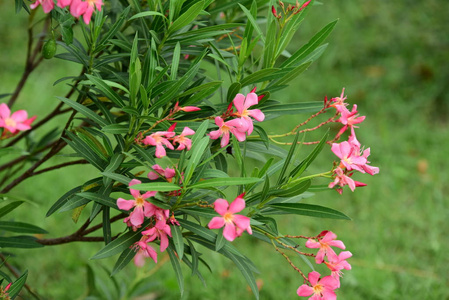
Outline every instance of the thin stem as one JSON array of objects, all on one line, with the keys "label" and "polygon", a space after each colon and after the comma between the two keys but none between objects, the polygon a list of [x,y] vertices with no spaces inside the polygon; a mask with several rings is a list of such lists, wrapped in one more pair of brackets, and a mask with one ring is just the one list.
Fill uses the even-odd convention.
[{"label": "thin stem", "polygon": [[34,172],[30,175],[30,177],[33,176],[40,174],[57,169],[68,166],[72,165],[83,164],[88,164],[88,161],[84,160],[85,159],[80,159],[80,160],[68,162],[63,163],[50,167]]}]

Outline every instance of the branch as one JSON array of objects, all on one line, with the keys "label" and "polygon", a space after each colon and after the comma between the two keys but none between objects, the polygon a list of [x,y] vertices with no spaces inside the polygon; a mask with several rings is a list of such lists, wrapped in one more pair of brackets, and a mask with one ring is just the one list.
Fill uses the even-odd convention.
[{"label": "branch", "polygon": [[86,164],[89,162],[83,159],[80,159],[80,160],[68,162],[63,163],[50,167],[46,168],[36,172],[34,172],[28,177],[31,177],[40,174],[57,169],[67,166],[81,164]]}]

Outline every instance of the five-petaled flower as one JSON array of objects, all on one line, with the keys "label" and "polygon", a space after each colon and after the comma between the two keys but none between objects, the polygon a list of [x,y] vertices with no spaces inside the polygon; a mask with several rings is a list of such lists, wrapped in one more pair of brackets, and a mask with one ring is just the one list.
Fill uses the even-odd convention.
[{"label": "five-petaled flower", "polygon": [[134,264],[139,267],[143,267],[145,263],[145,258],[147,257],[151,257],[156,264],[157,262],[157,253],[155,249],[148,244],[148,241],[149,237],[145,235],[143,236],[142,236],[141,240],[135,243],[132,248],[136,250],[137,252],[135,256],[134,257]]},{"label": "five-petaled flower", "polygon": [[215,120],[216,125],[219,126],[219,130],[211,131],[209,135],[211,139],[217,139],[222,136],[221,142],[220,144],[222,148],[228,145],[230,137],[230,133],[234,134],[238,141],[242,142],[246,139],[247,123],[242,120],[244,119],[239,118],[230,120],[226,122],[220,117],[216,117]]},{"label": "five-petaled flower", "polygon": [[335,240],[337,236],[333,232],[329,231],[323,236],[316,241],[312,239],[308,240],[305,245],[308,248],[319,248],[318,252],[315,259],[317,264],[323,263],[325,255],[329,259],[327,260],[334,261],[338,259],[337,255],[331,246],[337,247],[345,250],[345,246],[343,242],[339,240]]},{"label": "five-petaled flower", "polygon": [[[117,205],[119,209],[128,211],[134,207],[134,210],[130,214],[129,218],[125,219],[125,223],[138,227],[144,222],[144,217],[150,215],[154,210],[153,205],[145,199],[153,196],[157,193],[153,191],[149,191],[141,195],[140,191],[130,188],[130,192],[134,199],[135,200],[126,200],[120,197],[117,201]],[[136,184],[141,184],[141,180],[134,179],[129,183],[129,187],[130,187]]]},{"label": "five-petaled flower", "polygon": [[340,287],[340,283],[339,278],[342,277],[342,269],[349,270],[351,269],[351,265],[345,260],[351,257],[352,257],[352,253],[349,251],[343,251],[336,257],[338,258],[334,260],[324,261],[326,265],[331,271],[331,276],[336,279],[338,280],[338,287]]},{"label": "five-petaled flower", "polygon": [[159,158],[166,156],[166,151],[164,147],[164,146],[172,150],[174,150],[173,146],[167,138],[171,138],[175,136],[175,132],[165,131],[158,131],[144,138],[143,143],[146,145],[156,146],[156,150],[155,155],[158,159]]},{"label": "five-petaled flower", "polygon": [[11,114],[9,107],[3,102],[0,106],[0,128],[3,128],[13,134],[19,131],[23,131],[31,129],[31,123],[35,120],[36,116],[28,119],[28,113],[24,110],[19,110]]},{"label": "five-petaled flower", "polygon": [[228,201],[224,199],[217,199],[214,203],[214,207],[215,211],[221,215],[221,217],[215,217],[209,222],[208,227],[211,229],[217,229],[225,226],[223,231],[223,235],[227,240],[232,241],[237,237],[241,235],[245,230],[250,234],[252,234],[252,230],[250,226],[250,218],[242,215],[238,215],[234,213],[239,212],[245,208],[245,201],[243,198],[244,194],[240,195],[229,205]]},{"label": "five-petaled flower", "polygon": [[[246,124],[246,129],[249,136],[253,130],[253,120],[249,117],[253,117],[256,120],[260,122],[264,120],[265,116],[260,109],[247,110],[248,108],[254,105],[258,104],[259,99],[256,93],[250,92],[246,97],[242,94],[237,94],[233,100],[234,105],[238,111],[234,115],[241,118]],[[240,128],[243,129],[245,126]]]},{"label": "five-petaled flower", "polygon": [[165,177],[165,179],[169,182],[171,182],[173,177],[175,177],[176,174],[175,169],[169,168],[164,169],[160,166],[157,164],[155,165],[153,165],[152,168],[155,171],[150,171],[148,174],[148,178],[151,180],[155,180],[159,178],[161,176]]},{"label": "five-petaled flower", "polygon": [[184,127],[184,128],[181,134],[173,138],[173,144],[177,143],[178,144],[179,144],[178,148],[175,149],[178,150],[184,150],[186,147],[188,151],[189,150],[190,150],[192,145],[191,143],[191,139],[187,138],[186,136],[194,135],[195,133],[196,132],[188,127]]},{"label": "five-petaled flower", "polygon": [[314,271],[308,274],[308,279],[311,285],[304,284],[300,286],[297,290],[297,295],[303,297],[307,297],[313,295],[309,300],[336,300],[336,295],[334,290],[338,288],[338,280],[337,280],[331,276],[326,276],[320,279],[320,273]]},{"label": "five-petaled flower", "polygon": [[157,222],[155,226],[142,232],[142,236],[143,235],[149,236],[148,237],[147,241],[150,242],[156,240],[154,239],[159,239],[160,241],[160,250],[161,252],[165,251],[169,244],[168,236],[172,237],[171,233],[171,229],[169,225],[164,222]]}]

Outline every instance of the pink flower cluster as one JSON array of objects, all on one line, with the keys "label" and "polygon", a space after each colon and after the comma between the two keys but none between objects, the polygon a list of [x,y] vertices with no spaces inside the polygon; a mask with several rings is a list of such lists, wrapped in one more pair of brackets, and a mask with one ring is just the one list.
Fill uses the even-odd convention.
[{"label": "pink flower cluster", "polygon": [[250,226],[250,218],[245,216],[236,214],[236,213],[241,211],[246,207],[245,201],[243,198],[245,194],[241,194],[229,205],[228,201],[224,199],[217,199],[214,203],[214,208],[217,213],[221,215],[221,217],[215,217],[209,222],[208,227],[211,229],[215,229],[222,228],[224,225],[223,235],[227,240],[232,242],[235,238],[241,236],[244,231],[246,231],[250,234],[252,234],[252,230]]},{"label": "pink flower cluster", "polygon": [[[57,0],[57,7],[63,8],[69,6],[70,13],[77,18],[83,16],[84,23],[89,24],[93,13],[95,10],[95,8],[100,12],[103,4],[102,0],[85,0],[87,1],[79,0]],[[41,4],[44,12],[44,13],[48,13],[54,9],[54,0],[35,0],[37,1],[30,5],[30,8],[33,9],[37,8]]]},{"label": "pink flower cluster", "polygon": [[[222,148],[228,145],[231,132],[240,142],[245,140],[247,134],[250,135],[253,130],[253,120],[249,117],[251,117],[260,122],[264,120],[265,116],[259,109],[248,110],[249,107],[256,105],[263,96],[257,96],[254,88],[246,97],[242,94],[237,94],[229,106],[227,111],[221,116],[215,117],[215,122],[219,129],[209,133],[210,139],[217,139],[222,136],[220,144]],[[224,119],[229,116],[234,116],[235,118],[225,122]],[[232,103],[238,111],[234,112],[232,109]]]},{"label": "pink flower cluster", "polygon": [[28,113],[24,110],[20,110],[15,112],[11,114],[10,108],[3,102],[0,106],[0,128],[4,128],[1,138],[2,139],[9,137],[16,134],[21,131],[25,131],[31,129],[31,123],[36,119],[36,115],[28,119]]},{"label": "pink flower cluster", "polygon": [[379,172],[379,168],[368,165],[369,162],[367,158],[370,154],[370,147],[362,151],[361,145],[356,137],[354,128],[358,127],[354,125],[361,123],[365,118],[365,116],[358,116],[357,105],[353,105],[351,112],[346,107],[348,104],[344,102],[346,98],[344,95],[344,88],[340,97],[332,98],[330,107],[334,107],[340,115],[340,118],[336,121],[344,125],[338,133],[335,139],[337,139],[348,129],[350,129],[351,133],[347,141],[340,143],[333,143],[331,150],[341,160],[338,166],[333,171],[333,175],[334,181],[329,184],[329,188],[333,188],[338,185],[340,187],[336,189],[341,195],[343,186],[348,185],[351,190],[354,191],[356,187],[365,186],[363,182],[354,181],[351,177],[354,171],[358,171],[362,173],[367,173],[371,175],[375,175]]},{"label": "pink flower cluster", "polygon": [[151,219],[151,225],[146,228],[142,233],[142,238],[132,247],[138,252],[134,258],[134,262],[136,266],[143,266],[145,257],[151,257],[157,264],[157,252],[149,243],[157,239],[160,240],[160,250],[161,252],[165,251],[169,243],[168,236],[172,237],[170,226],[166,223],[176,224],[176,220],[169,217],[169,210],[164,210],[146,200],[156,194],[156,192],[152,191],[147,192],[142,195],[140,191],[130,188],[136,184],[140,184],[141,180],[133,179],[129,184],[131,195],[135,198],[132,200],[126,200],[120,197],[117,201],[117,205],[119,209],[128,211],[133,209],[129,216],[124,219],[124,222],[135,231],[143,225],[145,217]]},{"label": "pink flower cluster", "polygon": [[334,290],[340,287],[340,278],[342,275],[342,269],[351,270],[351,265],[345,260],[352,256],[351,252],[347,251],[343,251],[338,256],[331,247],[337,247],[345,250],[345,246],[342,241],[336,240],[336,236],[333,232],[327,231],[323,231],[316,240],[314,239],[309,239],[306,243],[306,247],[311,248],[318,248],[319,250],[316,256],[315,260],[318,265],[324,262],[331,272],[331,275],[320,278],[321,274],[315,271],[308,274],[308,280],[311,285],[304,284],[299,287],[297,291],[298,296],[308,297],[313,296],[308,299],[315,300],[336,300],[336,295]]},{"label": "pink flower cluster", "polygon": [[159,131],[151,134],[145,137],[141,142],[145,145],[155,146],[156,148],[155,157],[160,158],[166,156],[166,152],[165,148],[170,148],[168,149],[174,150],[175,145],[178,144],[177,150],[183,150],[185,149],[190,150],[192,145],[191,143],[191,139],[186,137],[195,134],[195,131],[185,126],[181,134],[176,136],[176,134],[174,131],[176,127],[176,122],[166,131]]}]

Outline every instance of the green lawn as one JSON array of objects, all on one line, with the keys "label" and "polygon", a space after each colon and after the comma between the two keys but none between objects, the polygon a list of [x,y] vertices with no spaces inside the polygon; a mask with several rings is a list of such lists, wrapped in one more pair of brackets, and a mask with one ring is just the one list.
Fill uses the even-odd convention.
[{"label": "green lawn", "polygon": [[[380,174],[373,177],[360,175],[355,179],[369,184],[352,193],[346,188],[342,196],[333,191],[320,192],[305,202],[324,205],[345,212],[353,221],[338,221],[303,217],[282,219],[280,231],[286,234],[315,234],[326,229],[335,232],[353,254],[351,271],[346,271],[338,295],[340,299],[448,299],[449,240],[447,236],[449,209],[447,199],[449,178],[447,152],[449,145],[449,97],[445,90],[449,77],[449,36],[446,29],[449,2],[430,0],[425,2],[409,1],[328,1],[322,6],[317,6],[304,23],[297,44],[301,45],[328,22],[341,18],[329,41],[330,45],[321,58],[287,91],[273,97],[291,102],[320,100],[325,96],[337,96],[345,86],[349,102],[358,104],[360,114],[368,116],[357,131],[360,142],[371,149],[370,164],[380,167]],[[108,282],[98,265],[111,269],[114,261],[88,261],[103,245],[74,243],[53,248],[14,251],[20,257],[9,261],[22,270],[29,268],[28,284],[46,299],[84,299],[86,263],[94,267],[104,282]],[[73,167],[27,180],[12,192],[26,198],[37,205],[25,204],[13,214],[16,220],[30,222],[52,231],[48,236],[54,237],[72,233],[77,227],[71,220],[70,213],[57,214],[45,220],[44,215],[52,203],[68,189],[93,176],[83,171],[84,167]],[[261,272],[257,277],[262,284],[261,299],[296,299],[296,288],[303,283],[301,278],[270,245],[242,238],[235,245],[252,258]],[[0,35],[3,41],[0,51],[0,94],[11,92],[20,77],[24,59],[21,49],[26,43],[26,18],[24,14],[14,18],[13,4],[1,2],[0,7]],[[207,288],[196,278],[191,278],[187,268],[183,269],[187,275],[185,299],[251,299],[251,294],[239,272],[231,263],[218,256],[207,254],[214,269],[211,275],[203,267]],[[43,64],[31,77],[15,108],[28,108],[31,114],[41,115],[57,104],[56,95],[63,95],[67,87],[62,84],[52,87],[53,82],[67,72],[67,64],[52,60]],[[146,278],[141,287],[148,290],[147,299],[179,299],[177,284],[170,263],[161,255],[157,267],[152,263],[137,272],[131,264],[117,277],[119,284],[135,282],[137,278]],[[267,132],[285,132],[303,119],[297,117],[271,124]],[[322,163],[316,170],[327,170],[332,162],[332,154],[328,148],[320,156]],[[308,267],[296,257],[291,256],[305,271]]]}]

